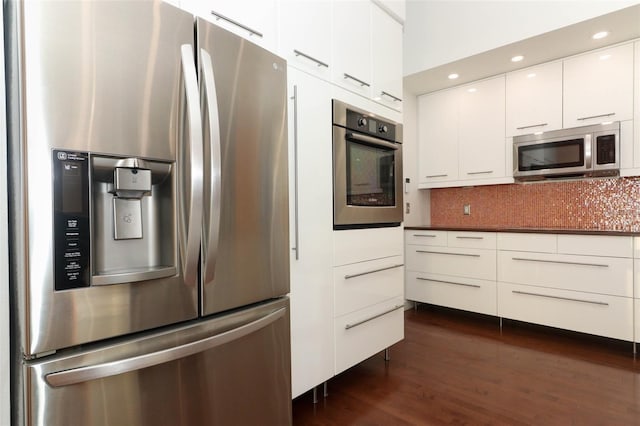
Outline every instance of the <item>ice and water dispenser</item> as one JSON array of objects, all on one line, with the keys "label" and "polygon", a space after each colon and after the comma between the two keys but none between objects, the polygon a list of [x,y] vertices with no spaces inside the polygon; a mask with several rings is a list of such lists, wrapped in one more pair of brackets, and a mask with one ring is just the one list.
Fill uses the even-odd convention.
[{"label": "ice and water dispenser", "polygon": [[171,163],[134,158],[122,158],[74,152],[53,151],[54,192],[55,290],[61,290],[82,287],[136,282],[175,275],[177,271],[175,209],[175,191]]}]

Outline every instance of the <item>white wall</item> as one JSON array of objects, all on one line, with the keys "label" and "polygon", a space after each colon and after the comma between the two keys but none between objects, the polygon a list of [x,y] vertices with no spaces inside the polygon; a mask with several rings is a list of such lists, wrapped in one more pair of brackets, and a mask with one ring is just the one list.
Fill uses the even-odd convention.
[{"label": "white wall", "polygon": [[438,66],[511,43],[640,3],[636,0],[605,0],[541,1],[529,0],[519,1],[511,0],[495,1],[473,0],[462,1],[456,0],[406,0],[406,20],[404,30],[404,75],[408,75]]},{"label": "white wall", "polygon": [[[403,96],[403,162],[404,178],[410,178],[409,193],[404,194],[405,211],[404,220],[404,226],[417,226],[430,224],[430,194],[429,190],[418,190],[418,156],[417,143],[418,139],[417,134],[417,97],[409,92],[405,90]],[[406,203],[410,203],[410,213],[406,214]]]}]

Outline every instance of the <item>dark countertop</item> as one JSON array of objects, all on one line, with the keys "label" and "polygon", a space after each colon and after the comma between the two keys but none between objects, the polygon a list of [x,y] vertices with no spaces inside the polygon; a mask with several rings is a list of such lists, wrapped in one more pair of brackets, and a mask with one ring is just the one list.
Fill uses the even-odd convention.
[{"label": "dark countertop", "polygon": [[616,230],[582,229],[550,228],[523,228],[493,227],[476,227],[472,228],[464,227],[451,227],[429,226],[405,226],[404,230],[422,230],[445,231],[483,232],[525,233],[563,234],[586,235],[628,236],[640,236],[640,232],[636,232]]}]

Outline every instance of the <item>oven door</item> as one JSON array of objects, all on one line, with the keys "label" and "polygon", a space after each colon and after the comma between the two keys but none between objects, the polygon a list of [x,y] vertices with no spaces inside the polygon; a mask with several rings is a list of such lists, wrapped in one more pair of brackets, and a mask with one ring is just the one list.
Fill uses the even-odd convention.
[{"label": "oven door", "polygon": [[384,226],[398,226],[402,220],[402,193],[401,188],[402,172],[402,145],[344,129],[338,126],[333,126],[334,208],[334,229],[342,229]]},{"label": "oven door", "polygon": [[568,139],[550,140],[514,143],[514,158],[516,166],[514,173],[515,178],[549,175],[561,175],[582,174],[591,169],[591,135],[584,136]]}]

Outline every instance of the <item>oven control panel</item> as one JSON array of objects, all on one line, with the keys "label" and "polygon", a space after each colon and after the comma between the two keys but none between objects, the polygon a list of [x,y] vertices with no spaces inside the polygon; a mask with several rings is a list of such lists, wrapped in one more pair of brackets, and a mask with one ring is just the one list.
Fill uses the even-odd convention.
[{"label": "oven control panel", "polygon": [[383,120],[375,116],[347,109],[347,123],[346,127],[351,130],[357,131],[372,136],[391,141],[396,141],[396,128],[395,124]]}]

